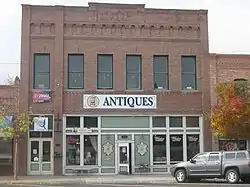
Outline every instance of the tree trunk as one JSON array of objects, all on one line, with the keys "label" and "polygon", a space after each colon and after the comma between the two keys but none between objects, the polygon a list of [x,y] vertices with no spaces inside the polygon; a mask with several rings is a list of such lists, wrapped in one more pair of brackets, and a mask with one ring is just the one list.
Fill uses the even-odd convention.
[{"label": "tree trunk", "polygon": [[18,153],[17,155],[18,151],[18,138],[15,137],[14,139],[15,143],[14,156],[14,164],[13,168],[14,166],[13,170],[14,176],[14,180],[17,180],[18,179],[17,175],[18,165]]}]

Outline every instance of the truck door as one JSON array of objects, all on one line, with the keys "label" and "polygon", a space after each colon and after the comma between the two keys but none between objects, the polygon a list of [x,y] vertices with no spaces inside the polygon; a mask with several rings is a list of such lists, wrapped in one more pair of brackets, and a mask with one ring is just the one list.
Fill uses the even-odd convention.
[{"label": "truck door", "polygon": [[205,175],[206,169],[207,154],[205,153],[203,153],[198,155],[191,160],[193,161],[189,163],[188,171],[190,176],[201,176]]},{"label": "truck door", "polygon": [[222,160],[221,157],[222,155],[219,153],[210,153],[208,159],[208,161],[206,165],[206,174],[209,176],[221,176],[221,163],[222,165],[221,160]]}]

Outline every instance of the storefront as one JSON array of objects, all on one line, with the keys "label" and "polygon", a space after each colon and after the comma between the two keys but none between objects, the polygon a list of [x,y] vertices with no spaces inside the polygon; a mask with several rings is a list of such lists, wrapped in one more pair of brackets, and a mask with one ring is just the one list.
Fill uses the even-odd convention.
[{"label": "storefront", "polygon": [[202,122],[203,122],[202,116],[189,115],[183,116],[179,115],[153,116],[130,116],[126,115],[112,116],[83,116],[65,115],[63,121],[64,126],[63,139],[63,174],[68,175],[73,175],[75,170],[79,169],[83,172],[94,174],[121,174],[126,173],[131,174],[145,172],[157,173],[168,172],[169,165],[182,161],[188,160],[196,154],[203,150]]}]

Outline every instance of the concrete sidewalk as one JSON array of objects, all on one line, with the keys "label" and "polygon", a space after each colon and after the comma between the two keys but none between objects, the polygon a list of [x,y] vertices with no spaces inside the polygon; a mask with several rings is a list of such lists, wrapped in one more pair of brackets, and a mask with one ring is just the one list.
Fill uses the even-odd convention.
[{"label": "concrete sidewalk", "polygon": [[167,175],[131,175],[125,176],[121,175],[103,176],[27,176],[21,177],[17,180],[16,181],[12,180],[12,177],[1,177],[0,180],[0,184],[51,184],[49,185],[58,184],[122,184],[126,183],[126,184],[130,183],[136,184],[134,183],[141,184],[145,183],[158,184],[170,184],[175,183],[175,180],[171,176],[166,174]]}]

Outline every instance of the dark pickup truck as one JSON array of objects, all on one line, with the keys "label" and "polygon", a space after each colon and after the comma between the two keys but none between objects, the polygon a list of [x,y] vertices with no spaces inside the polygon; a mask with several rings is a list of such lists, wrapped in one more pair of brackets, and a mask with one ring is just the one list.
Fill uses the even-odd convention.
[{"label": "dark pickup truck", "polygon": [[246,183],[250,183],[250,151],[221,151],[217,152],[207,152],[198,154],[188,161],[186,162],[181,162],[172,166],[170,169],[171,174],[175,179],[178,183],[183,183],[193,181],[199,181],[202,179],[220,178],[225,179],[229,183],[237,183],[241,180]]}]

